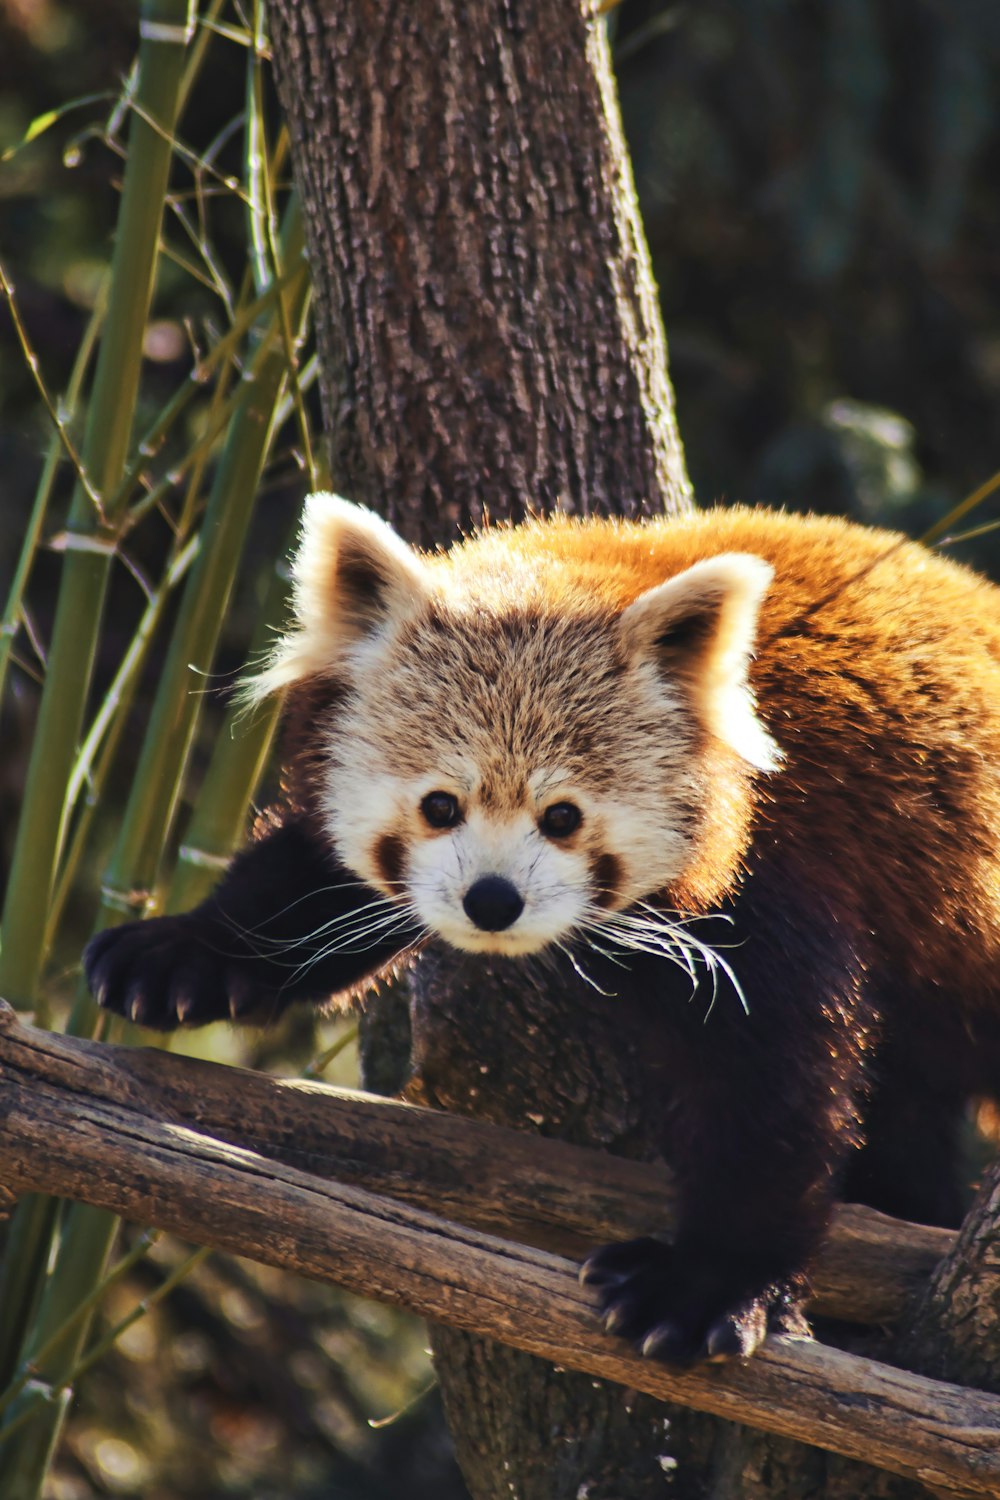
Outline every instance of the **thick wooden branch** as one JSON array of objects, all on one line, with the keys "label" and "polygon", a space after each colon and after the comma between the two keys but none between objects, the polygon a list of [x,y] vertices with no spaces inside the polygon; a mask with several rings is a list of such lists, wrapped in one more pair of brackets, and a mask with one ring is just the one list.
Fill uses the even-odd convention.
[{"label": "thick wooden branch", "polygon": [[[124,1106],[151,1119],[182,1124],[316,1175],[392,1196],[459,1222],[572,1257],[611,1239],[671,1229],[671,1181],[666,1169],[395,1101],[312,1083],[282,1080],[151,1049],[127,1048],[69,1038],[19,1024],[14,1011],[0,1001],[0,1076],[51,1084],[77,1095]],[[844,1206],[815,1269],[813,1309],[828,1316],[882,1325],[894,1323],[956,1240],[952,1232],[903,1223],[859,1206]]]},{"label": "thick wooden branch", "polygon": [[[1000,1486],[1000,1398],[929,1380],[804,1341],[774,1339],[749,1363],[677,1374],[641,1359],[600,1331],[588,1293],[578,1287],[574,1264],[547,1252],[495,1238],[394,1199],[330,1181],[184,1126],[149,1117],[128,1102],[108,1102],[71,1086],[105,1066],[105,1083],[121,1061],[120,1051],[48,1038],[52,1059],[61,1058],[63,1077],[45,1078],[12,1062],[11,1038],[26,1038],[25,1053],[40,1034],[7,1024],[0,1073],[0,1180],[14,1192],[41,1191],[72,1197],[185,1237],[386,1300],[442,1322],[493,1337],[557,1363],[617,1381],[627,1386],[866,1460],[936,1488],[974,1494],[995,1494]],[[252,1115],[247,1075],[231,1070],[233,1096]],[[204,1068],[157,1053],[157,1066],[188,1068],[190,1086]],[[422,1111],[403,1111],[415,1126],[429,1125]]]}]

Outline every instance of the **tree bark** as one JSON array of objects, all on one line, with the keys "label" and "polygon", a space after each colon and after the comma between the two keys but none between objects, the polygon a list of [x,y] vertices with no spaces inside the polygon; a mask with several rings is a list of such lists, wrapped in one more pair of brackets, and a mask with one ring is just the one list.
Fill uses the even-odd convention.
[{"label": "tree bark", "polygon": [[1000,1319],[1000,1279],[996,1276],[1000,1255],[1000,1163],[993,1164],[953,1246],[937,1268],[909,1324],[898,1335],[893,1354],[907,1367],[938,1378],[952,1380],[988,1391],[1000,1392],[1000,1340],[996,1337]]},{"label": "tree bark", "polygon": [[[179,1125],[319,1177],[397,1199],[477,1229],[573,1258],[613,1234],[669,1233],[672,1225],[673,1184],[663,1166],[646,1165],[430,1109],[316,1083],[286,1080],[152,1049],[117,1046],[68,1037],[19,1024],[12,1009],[0,999],[0,1082],[61,1102],[105,1104],[168,1125]],[[921,1228],[860,1207],[841,1207],[814,1275],[815,1306],[828,1316],[881,1325],[895,1325],[955,1243],[954,1232]],[[0,1131],[0,1184],[14,1147]],[[0,1089],[0,1112],[8,1104]]]},{"label": "tree bark", "polygon": [[483,520],[554,508],[633,514],[688,504],[689,487],[674,419],[659,312],[617,111],[602,28],[568,0],[421,0],[393,7],[380,0],[273,0],[271,11],[275,72],[292,135],[296,174],[307,215],[322,368],[322,389],[336,482],[353,498],[381,511],[412,541],[440,542]]}]

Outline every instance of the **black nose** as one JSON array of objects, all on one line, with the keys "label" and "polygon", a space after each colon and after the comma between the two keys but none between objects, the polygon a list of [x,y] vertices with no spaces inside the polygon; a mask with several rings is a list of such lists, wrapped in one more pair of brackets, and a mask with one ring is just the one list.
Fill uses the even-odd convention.
[{"label": "black nose", "polygon": [[470,920],[480,929],[493,932],[504,930],[514,923],[524,908],[524,901],[513,884],[504,878],[496,875],[488,875],[475,881],[463,898],[463,907]]}]

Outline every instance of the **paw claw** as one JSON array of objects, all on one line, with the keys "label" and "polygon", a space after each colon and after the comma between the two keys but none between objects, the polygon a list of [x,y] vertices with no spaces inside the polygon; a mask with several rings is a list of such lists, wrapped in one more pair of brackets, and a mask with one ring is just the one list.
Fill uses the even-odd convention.
[{"label": "paw claw", "polygon": [[188,991],[181,991],[174,996],[174,1007],[179,1024],[185,1024],[195,1008],[195,999]]},{"label": "paw claw", "polygon": [[227,1000],[230,1019],[234,1021],[242,1020],[250,1012],[254,1009],[256,997],[251,989],[245,982],[239,973],[235,973],[230,976],[227,994]]},{"label": "paw claw", "polygon": [[604,1267],[589,1259],[581,1265],[578,1272],[578,1279],[581,1286],[589,1286],[597,1288],[612,1288],[621,1284],[627,1278],[621,1273]]},{"label": "paw claw", "polygon": [[681,1332],[673,1322],[663,1322],[651,1329],[641,1343],[640,1350],[643,1357],[650,1359],[658,1359],[670,1362],[679,1362],[679,1353],[681,1341]]},{"label": "paw claw", "polygon": [[617,1304],[608,1309],[603,1316],[603,1325],[606,1332],[611,1335],[623,1335],[628,1321],[628,1315],[627,1308],[621,1304]]},{"label": "paw claw", "polygon": [[732,1358],[746,1357],[756,1345],[748,1348],[739,1328],[731,1318],[725,1318],[718,1321],[709,1331],[706,1341],[706,1354],[709,1361],[719,1363],[725,1362]]}]

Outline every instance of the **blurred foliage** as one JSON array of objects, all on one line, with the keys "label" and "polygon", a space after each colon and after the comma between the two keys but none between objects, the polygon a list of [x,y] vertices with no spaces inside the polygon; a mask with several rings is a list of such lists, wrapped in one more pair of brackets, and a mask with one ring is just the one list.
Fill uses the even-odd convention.
[{"label": "blurred foliage", "polygon": [[[617,13],[615,41],[622,106],[667,329],[680,422],[695,488],[703,504],[718,499],[841,512],[920,533],[997,468],[1000,397],[1000,251],[1000,8],[991,0],[705,0],[697,4],[628,0]],[[1000,541],[990,535],[972,553],[981,565],[1000,572]]]},{"label": "blurred foliage", "polygon": [[[622,106],[663,305],[682,431],[701,502],[746,500],[846,513],[921,533],[998,467],[1000,391],[1000,199],[1000,8],[991,0],[625,0],[612,17]],[[115,1495],[144,1500],[317,1500],[398,1496],[461,1496],[428,1378],[419,1325],[397,1314],[244,1264],[212,1256],[129,1331],[83,1383],[49,1483],[49,1500]],[[130,0],[0,0],[0,176],[0,252],[49,390],[62,393],[104,280],[122,167],[120,134],[104,129],[135,53],[135,9]],[[198,144],[176,173],[146,352],[137,431],[156,421],[192,367],[228,328],[247,273],[247,218],[244,192],[245,35],[252,19],[235,4],[222,17],[239,35],[218,37],[184,114],[184,140]],[[6,526],[0,529],[0,600],[4,597],[52,431],[9,319],[0,304],[0,454]],[[221,683],[237,668],[260,611],[264,573],[281,550],[305,482],[301,438],[291,410],[283,415],[246,550],[247,562],[213,669]],[[28,615],[0,716],[0,877],[5,876],[59,577],[59,556],[43,549],[32,571]],[[173,543],[177,506],[166,500],[129,537],[129,566],[114,571],[92,700],[100,702],[147,602],[142,586]],[[98,807],[81,884],[72,891],[47,982],[58,1012],[68,996],[121,806]],[[293,1072],[338,1034],[305,1013],[267,1037],[198,1034],[189,1050]],[[176,608],[168,604],[116,754],[114,784],[128,786]],[[166,1237],[107,1297],[106,1327],[161,1285],[186,1252]],[[147,490],[197,445],[210,422],[208,389],[150,456]],[[213,676],[186,796],[199,786],[224,716]],[[1000,575],[1000,536],[989,530],[957,551]],[[58,476],[47,538],[64,516],[72,475]],[[336,1081],[353,1082],[353,1052],[338,1059]],[[394,1423],[376,1432],[368,1421],[406,1408]],[[994,501],[967,524],[979,530],[997,508]],[[48,126],[14,151],[34,122]]]},{"label": "blurred foliage", "polygon": [[[95,1495],[139,1497],[143,1500],[228,1500],[235,1495],[267,1500],[398,1500],[403,1477],[407,1494],[427,1500],[455,1500],[463,1494],[430,1382],[422,1327],[416,1319],[400,1319],[390,1310],[248,1262],[213,1255],[184,1279],[165,1301],[119,1337],[114,1356],[97,1364],[85,1380],[46,1494],[52,1500],[89,1500]],[[135,1273],[104,1301],[108,1321],[126,1316],[138,1297],[148,1297],[187,1252],[165,1235]]]}]

